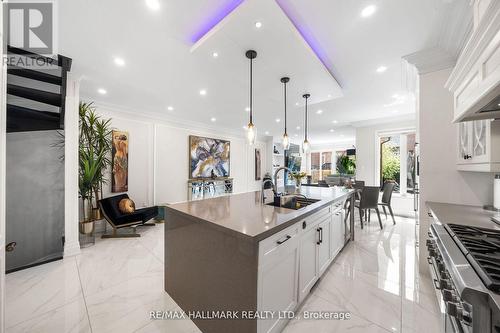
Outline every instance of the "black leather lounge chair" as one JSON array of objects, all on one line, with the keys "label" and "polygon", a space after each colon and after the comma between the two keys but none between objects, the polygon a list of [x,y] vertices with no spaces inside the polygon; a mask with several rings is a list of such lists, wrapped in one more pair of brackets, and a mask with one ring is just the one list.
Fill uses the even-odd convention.
[{"label": "black leather lounge chair", "polygon": [[[137,225],[150,226],[154,226],[156,223],[145,223],[158,215],[158,207],[156,206],[138,209],[131,213],[127,214],[122,213],[119,209],[119,202],[123,199],[129,198],[127,194],[121,194],[116,196],[105,198],[99,201],[100,208],[105,218],[113,228],[112,234],[108,234],[102,235],[102,238],[111,238],[134,237],[141,237],[136,231]],[[118,234],[116,230],[125,227],[132,227],[134,231],[130,234]]]}]

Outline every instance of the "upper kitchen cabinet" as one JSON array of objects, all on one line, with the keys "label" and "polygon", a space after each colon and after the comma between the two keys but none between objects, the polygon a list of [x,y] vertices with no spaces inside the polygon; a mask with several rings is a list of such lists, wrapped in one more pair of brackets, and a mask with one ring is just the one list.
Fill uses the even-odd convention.
[{"label": "upper kitchen cabinet", "polygon": [[495,172],[500,172],[500,151],[498,148],[500,145],[500,120],[496,121],[486,119],[467,122],[462,122],[458,124],[458,148],[457,169],[464,171]]},{"label": "upper kitchen cabinet", "polygon": [[497,98],[500,94],[500,1],[494,0],[473,0],[472,4],[474,12],[474,28],[470,38],[457,61],[456,65],[446,84],[447,88],[454,94],[454,122],[459,122],[480,119],[491,119],[500,117],[500,107]]}]

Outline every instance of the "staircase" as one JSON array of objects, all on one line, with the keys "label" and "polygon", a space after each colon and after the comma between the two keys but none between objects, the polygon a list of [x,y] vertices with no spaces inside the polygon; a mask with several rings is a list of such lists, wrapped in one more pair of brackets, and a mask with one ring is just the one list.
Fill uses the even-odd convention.
[{"label": "staircase", "polygon": [[55,58],[51,58],[40,55],[18,48],[8,46],[7,51],[9,55],[13,55],[20,59],[35,60],[41,63],[51,64],[50,69],[31,69],[9,65],[7,69],[7,132],[20,132],[64,129],[64,122],[66,91],[67,73],[71,70],[72,59],[59,55]]}]

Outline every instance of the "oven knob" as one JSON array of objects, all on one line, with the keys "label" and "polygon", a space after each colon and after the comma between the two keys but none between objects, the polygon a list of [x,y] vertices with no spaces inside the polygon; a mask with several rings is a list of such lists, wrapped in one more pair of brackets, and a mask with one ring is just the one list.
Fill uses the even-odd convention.
[{"label": "oven knob", "polygon": [[[445,266],[444,265],[441,261],[437,261],[437,265],[438,271],[442,273],[445,272],[446,272]],[[443,274],[440,275],[443,277]]]},{"label": "oven knob", "polygon": [[445,279],[441,278],[443,279],[440,279],[440,289],[451,289],[451,284],[449,279],[444,278]]},{"label": "oven knob", "polygon": [[443,299],[445,302],[449,302],[454,303],[458,301],[458,297],[456,296],[454,291],[449,289],[443,289],[442,291]]},{"label": "oven knob", "polygon": [[434,257],[438,256],[437,255],[436,250],[432,247],[428,249],[429,256]]},{"label": "oven knob", "polygon": [[446,302],[446,313],[451,316],[460,320],[462,320],[463,316],[463,312],[464,312],[462,307],[459,303],[451,302]]}]

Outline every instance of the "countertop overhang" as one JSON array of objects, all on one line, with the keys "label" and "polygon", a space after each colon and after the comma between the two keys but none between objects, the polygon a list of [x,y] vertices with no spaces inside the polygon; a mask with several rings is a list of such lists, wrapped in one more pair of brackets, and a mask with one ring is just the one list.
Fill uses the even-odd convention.
[{"label": "countertop overhang", "polygon": [[224,232],[253,241],[260,241],[312,214],[331,204],[336,201],[346,199],[355,192],[355,190],[338,187],[323,188],[319,187],[303,187],[294,193],[304,195],[308,198],[321,200],[298,210],[289,209],[270,206],[262,203],[260,191],[242,193],[202,200],[185,202],[167,205],[167,223],[169,213],[178,214],[187,217],[191,221],[205,223]]}]

